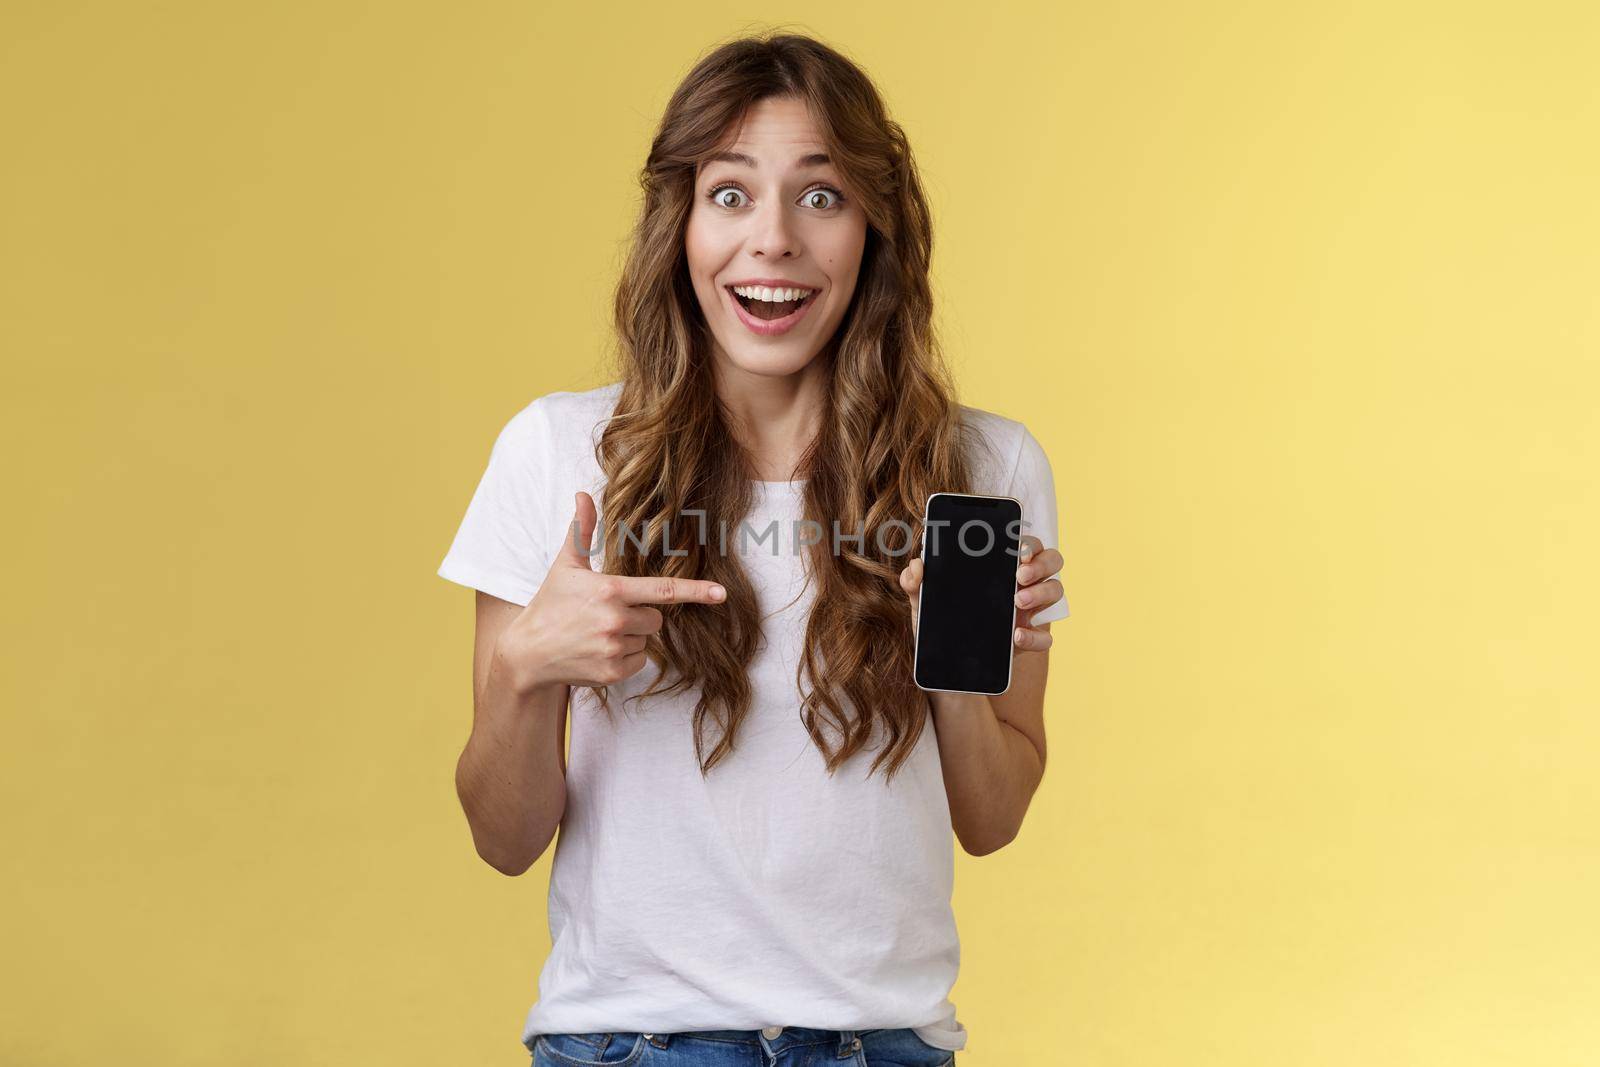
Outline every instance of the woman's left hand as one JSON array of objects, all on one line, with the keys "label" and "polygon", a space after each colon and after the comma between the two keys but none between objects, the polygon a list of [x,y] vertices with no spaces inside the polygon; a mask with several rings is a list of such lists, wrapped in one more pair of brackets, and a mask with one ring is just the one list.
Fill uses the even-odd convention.
[{"label": "woman's left hand", "polygon": [[[1064,561],[1057,549],[1044,547],[1037,537],[1025,535],[1021,538],[1014,623],[1013,642],[1016,648],[1026,651],[1043,651],[1051,646],[1053,639],[1049,631],[1030,625],[1033,615],[1060,600],[1064,594],[1060,582],[1055,576],[1062,568]],[[921,558],[914,558],[900,574],[899,582],[911,605],[914,637],[923,572],[923,564]]]}]

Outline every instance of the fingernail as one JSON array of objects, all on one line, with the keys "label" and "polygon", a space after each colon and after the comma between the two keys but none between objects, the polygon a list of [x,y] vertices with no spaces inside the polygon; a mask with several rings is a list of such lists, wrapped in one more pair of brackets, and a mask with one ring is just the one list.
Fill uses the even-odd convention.
[{"label": "fingernail", "polygon": [[710,598],[715,601],[720,601],[724,599],[726,595],[724,587],[714,584],[710,590]]},{"label": "fingernail", "polygon": [[1016,606],[1021,607],[1026,607],[1026,602],[1027,594],[1025,590],[1017,592],[1014,599]]},{"label": "fingernail", "polygon": [[1014,639],[1016,643],[1021,644],[1024,639],[1024,632],[1020,627],[1014,631]]}]

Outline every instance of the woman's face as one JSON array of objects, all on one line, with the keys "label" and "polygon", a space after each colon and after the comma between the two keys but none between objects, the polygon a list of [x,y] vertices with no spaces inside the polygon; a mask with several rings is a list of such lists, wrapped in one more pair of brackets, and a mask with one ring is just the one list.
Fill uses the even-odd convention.
[{"label": "woman's face", "polygon": [[[805,105],[794,98],[768,98],[749,108],[736,141],[698,168],[694,201],[686,229],[686,255],[693,286],[711,333],[715,360],[750,373],[768,376],[793,375],[806,367],[831,340],[853,296],[868,228],[864,214],[842,184]],[[800,303],[782,300],[784,287],[808,293]]]}]

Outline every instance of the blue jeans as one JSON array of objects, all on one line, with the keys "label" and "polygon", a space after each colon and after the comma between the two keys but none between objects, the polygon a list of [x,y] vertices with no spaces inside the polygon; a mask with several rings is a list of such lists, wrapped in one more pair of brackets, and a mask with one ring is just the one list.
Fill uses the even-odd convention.
[{"label": "blue jeans", "polygon": [[777,1037],[768,1038],[763,1030],[722,1030],[653,1034],[626,1032],[539,1035],[534,1041],[532,1067],[589,1067],[625,1065],[643,1067],[952,1067],[956,1053],[926,1045],[910,1028],[846,1031],[785,1027]]}]

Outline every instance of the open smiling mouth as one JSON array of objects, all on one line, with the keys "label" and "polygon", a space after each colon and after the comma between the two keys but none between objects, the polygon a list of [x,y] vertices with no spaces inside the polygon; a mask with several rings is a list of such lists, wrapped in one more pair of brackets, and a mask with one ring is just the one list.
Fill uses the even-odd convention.
[{"label": "open smiling mouth", "polygon": [[816,297],[816,290],[799,299],[782,301],[769,301],[741,295],[730,288],[729,292],[742,308],[755,318],[765,321],[782,320],[794,314]]}]

